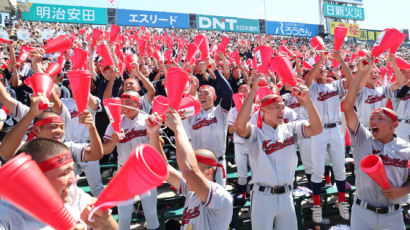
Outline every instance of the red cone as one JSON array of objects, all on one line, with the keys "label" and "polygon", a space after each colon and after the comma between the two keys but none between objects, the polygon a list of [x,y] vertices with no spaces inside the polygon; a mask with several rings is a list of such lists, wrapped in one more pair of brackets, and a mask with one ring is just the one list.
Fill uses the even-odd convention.
[{"label": "red cone", "polygon": [[401,32],[394,28],[388,28],[384,30],[383,31],[374,45],[371,51],[373,57],[377,57],[388,50],[397,43],[397,42],[401,37]]},{"label": "red cone", "polygon": [[407,35],[408,34],[402,33],[400,33],[400,37],[397,41],[390,49],[389,54],[391,55],[395,54],[398,49],[401,45],[405,39]]},{"label": "red cone", "polygon": [[57,75],[61,72],[63,68],[60,64],[56,63],[50,63],[47,68],[46,73],[51,77],[53,77]]},{"label": "red cone", "polygon": [[308,69],[311,70],[313,68],[310,64],[305,61],[302,63],[302,65],[303,67]]},{"label": "red cone", "polygon": [[[125,201],[151,190],[156,187],[162,184],[162,182],[168,178],[168,172],[166,163],[162,157],[154,148],[147,144],[141,144],[132,151],[128,159],[115,176],[111,180],[99,196],[94,206],[96,207],[102,205],[101,209],[106,210],[114,206],[113,202],[120,202]],[[105,207],[104,204],[108,204]]]},{"label": "red cone", "polygon": [[197,115],[200,112],[201,108],[200,103],[197,98],[193,97],[188,95],[183,98],[182,98],[178,111],[181,117],[185,118]]},{"label": "red cone", "polygon": [[193,56],[194,58],[196,51],[197,53],[198,47],[194,44],[196,43],[190,43],[188,46],[187,55],[186,57],[186,61],[190,63],[191,64],[192,64],[194,60],[193,61]]},{"label": "red cone", "polygon": [[347,28],[343,27],[336,27],[334,30],[334,50],[340,50],[340,49],[342,45],[344,40],[347,33]]},{"label": "red cone", "polygon": [[45,52],[46,54],[51,53],[60,52],[60,53],[68,49],[70,49],[73,44],[73,42],[71,39],[64,35],[61,35],[50,41],[44,46],[42,48]]},{"label": "red cone", "polygon": [[80,70],[84,65],[86,59],[88,55],[88,52],[85,50],[79,48],[75,48],[73,52],[73,56],[71,57],[72,67],[73,65],[73,70]]},{"label": "red cone", "polygon": [[121,30],[121,28],[120,27],[116,25],[112,25],[111,27],[110,34],[110,43],[114,42],[117,38]]},{"label": "red cone", "polygon": [[108,45],[104,44],[102,44],[98,46],[97,50],[97,54],[101,56],[106,64],[110,66],[114,65],[113,64],[113,61],[111,53],[109,48]]},{"label": "red cone", "polygon": [[91,77],[91,73],[88,71],[71,71],[67,74],[69,79],[72,92],[73,92],[73,96],[75,100],[79,114],[88,107],[88,101],[90,89]]},{"label": "red cone", "polygon": [[0,180],[5,186],[0,186],[0,195],[17,207],[26,212],[40,221],[56,229],[63,230],[69,230],[75,225],[75,221],[65,207],[63,201],[52,186],[39,167],[36,162],[32,160],[30,156],[24,153],[23,152],[10,160],[0,168]]},{"label": "red cone", "polygon": [[284,56],[277,56],[272,59],[272,63],[274,66],[274,68],[276,71],[280,76],[284,84],[288,84],[293,87],[297,86],[296,85],[296,83],[295,78],[296,74],[293,70],[291,65],[288,59]]},{"label": "red cone", "polygon": [[167,88],[167,92],[169,104],[169,106],[176,110],[178,110],[181,100],[183,94],[185,89],[186,83],[188,82],[189,78],[187,72],[180,68],[169,68],[166,75]]},{"label": "red cone", "polygon": [[165,114],[166,110],[168,107],[168,98],[165,97],[161,95],[154,97],[152,108],[152,114],[156,113],[155,112],[160,116],[162,120],[165,120]]},{"label": "red cone", "polygon": [[280,51],[284,52],[291,57],[294,55],[290,50],[288,50],[286,46],[282,45],[280,48]]},{"label": "red cone", "polygon": [[232,98],[236,108],[238,112],[239,112],[243,103],[244,97],[242,93],[236,93],[232,95]]},{"label": "red cone", "polygon": [[271,47],[267,46],[260,46],[256,48],[255,53],[254,59],[257,67],[257,71],[262,74],[266,75],[268,71],[270,62],[273,54],[273,51]]},{"label": "red cone", "polygon": [[32,48],[30,48],[26,46],[22,46],[17,60],[17,67],[19,68],[23,63],[24,62],[26,61],[29,56],[29,53]]},{"label": "red cone", "polygon": [[322,38],[319,36],[314,36],[316,37],[312,38],[310,43],[311,47],[312,48],[318,50],[322,50],[323,46],[324,48],[324,43]]},{"label": "red cone", "polygon": [[121,133],[121,99],[119,98],[110,98],[103,100],[103,104],[106,111],[109,119],[114,131],[120,133]]},{"label": "red cone", "polygon": [[405,60],[400,57],[396,57],[395,59],[397,67],[400,69],[404,69],[405,70],[410,69],[410,63],[406,62]]},{"label": "red cone", "polygon": [[209,55],[209,44],[207,36],[203,34],[199,34],[194,38],[194,42],[201,52],[201,60],[206,61]]},{"label": "red cone", "polygon": [[386,189],[390,188],[390,184],[388,180],[382,160],[379,156],[375,155],[369,155],[367,156],[361,160],[360,165],[362,170],[378,184],[382,189]]},{"label": "red cone", "polygon": [[97,43],[98,40],[103,33],[103,31],[97,28],[94,28],[92,34],[92,48],[94,48]]},{"label": "red cone", "polygon": [[[27,85],[33,90],[34,95],[38,96],[40,94],[45,95],[48,99],[53,88],[54,84],[53,80],[48,74],[44,73],[37,73],[25,79],[24,82]],[[40,110],[44,110],[48,108],[48,105],[42,102],[39,105]]]}]

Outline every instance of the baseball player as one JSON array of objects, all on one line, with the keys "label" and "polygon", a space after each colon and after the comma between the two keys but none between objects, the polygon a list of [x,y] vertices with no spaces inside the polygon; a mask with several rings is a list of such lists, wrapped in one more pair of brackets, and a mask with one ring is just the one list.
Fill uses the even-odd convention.
[{"label": "baseball player", "polygon": [[218,69],[217,71],[214,62],[209,70],[209,74],[214,78],[218,88],[218,95],[221,99],[218,105],[214,107],[214,102],[216,101],[217,97],[215,90],[212,86],[206,85],[199,87],[198,96],[201,106],[201,111],[195,116],[189,117],[183,121],[186,130],[194,149],[208,149],[215,153],[218,160],[218,164],[223,166],[217,170],[215,178],[218,184],[225,186],[226,181],[226,177],[225,173],[226,163],[224,155],[226,148],[227,129],[228,123],[227,119],[229,111],[231,107],[232,97],[233,92],[228,82],[222,75]]},{"label": "baseball player", "polygon": [[[121,126],[123,130],[123,135],[114,131],[111,124],[108,126],[104,136],[104,154],[110,154],[117,146],[118,158],[118,169],[125,163],[133,149],[140,144],[149,142],[148,137],[146,132],[145,121],[147,119],[148,115],[139,110],[142,101],[148,99],[144,98],[140,98],[138,92],[134,91],[126,91],[121,95],[122,111],[123,115],[121,118]],[[157,192],[156,188],[145,194],[140,196],[142,205],[147,223],[147,229],[155,229],[159,228],[159,223],[157,215]],[[118,207],[119,217],[119,229],[124,230],[130,229],[131,220],[133,208],[133,204],[130,204]]]},{"label": "baseball player", "polygon": [[390,56],[389,61],[394,70],[396,77],[397,81],[390,85],[382,86],[377,86],[379,76],[379,72],[377,68],[373,68],[371,72],[369,77],[366,81],[361,84],[365,84],[364,85],[361,90],[358,94],[355,105],[356,107],[360,122],[363,125],[367,128],[369,128],[369,114],[376,108],[385,107],[388,99],[393,98],[393,91],[395,91],[404,83],[399,70],[395,62],[395,58]]},{"label": "baseball player", "polygon": [[410,144],[402,139],[394,136],[394,132],[398,125],[398,120],[395,112],[386,108],[378,108],[372,111],[369,122],[370,131],[362,125],[353,106],[356,99],[356,95],[360,88],[360,82],[366,80],[370,73],[374,64],[374,58],[366,66],[360,60],[357,74],[348,91],[343,107],[352,142],[352,153],[355,161],[358,165],[364,157],[372,154],[376,154],[382,159],[388,180],[391,186],[389,189],[383,189],[366,174],[362,171],[361,167],[355,167],[356,183],[356,192],[354,204],[352,208],[351,230],[372,229],[405,229],[401,207],[401,203],[405,203],[407,199],[407,195],[410,191],[410,184],[408,180],[408,161],[410,158]]},{"label": "baseball player", "polygon": [[[344,94],[352,79],[352,73],[346,65],[341,56],[339,51],[334,51],[333,56],[339,62],[346,77],[342,80],[336,80],[331,83],[326,83],[326,70],[322,65],[325,57],[322,52],[320,61],[316,64],[311,73],[307,76],[306,83],[310,90],[310,95],[315,105],[318,110],[323,123],[323,132],[320,134],[311,138],[311,155],[313,170],[311,179],[312,183],[313,199],[314,204],[312,212],[312,220],[317,223],[322,223],[322,215],[320,195],[322,184],[322,178],[324,174],[326,154],[330,157],[338,191],[338,201],[336,204],[339,210],[340,216],[345,219],[349,219],[349,205],[346,201],[345,196],[346,185],[345,160],[345,155],[344,134],[342,133],[340,105],[341,101],[340,96]],[[317,82],[312,81],[315,79]]]},{"label": "baseball player", "polygon": [[[167,180],[171,185],[178,189],[176,190],[186,197],[183,214],[181,218],[181,230],[207,230],[211,229],[220,230],[227,230],[231,221],[233,211],[232,196],[220,185],[215,182],[215,172],[218,164],[216,156],[212,151],[205,149],[198,149],[195,152],[190,144],[181,120],[177,111],[170,109],[167,113],[166,124],[175,134],[177,164],[180,172],[168,165],[169,176]],[[156,124],[153,128],[147,121],[147,129],[151,145],[155,147],[162,155],[167,163],[166,157],[162,148],[159,133],[160,124]]]},{"label": "baseball player", "polygon": [[[241,108],[236,122],[238,134],[243,137],[249,149],[250,161],[254,160],[255,169],[250,183],[254,186],[251,194],[252,210],[251,215],[252,229],[271,230],[273,222],[276,229],[297,229],[297,225],[296,216],[293,203],[292,188],[297,161],[295,138],[304,138],[319,134],[322,130],[321,120],[317,111],[309,97],[309,91],[306,87],[299,85],[295,88],[295,93],[298,94],[299,103],[307,108],[309,121],[295,121],[284,124],[284,105],[283,100],[280,96],[273,94],[267,95],[262,99],[261,108],[258,117],[257,125],[252,125],[248,122],[255,96],[258,89],[258,80],[253,85],[252,89]],[[263,112],[263,119],[260,113]]]},{"label": "baseball player", "polygon": [[[406,83],[406,84],[401,87],[395,95],[394,93],[392,100],[392,104],[393,110],[397,113],[398,117],[399,124],[394,133],[399,137],[406,141],[410,142],[410,94],[409,90],[410,84],[410,69],[403,69],[399,72],[401,72]],[[396,79],[399,75],[401,74],[396,74]]]},{"label": "baseball player", "polygon": [[[116,222],[112,217],[109,211],[98,210],[94,216],[95,222],[88,222],[88,216],[95,200],[90,196],[84,192],[75,185],[74,167],[73,158],[68,147],[60,142],[51,139],[37,138],[28,142],[19,149],[18,153],[25,153],[31,156],[33,160],[37,162],[40,168],[52,186],[63,201],[67,210],[76,221],[81,224],[76,226],[74,229],[84,229],[86,224],[89,228],[100,229],[117,229],[118,227]],[[50,227],[34,218],[30,215],[3,199],[0,203],[0,229],[4,230],[23,229],[51,229]]]},{"label": "baseball player", "polygon": [[[67,108],[70,113],[71,120],[67,128],[66,127],[67,132],[65,136],[65,141],[72,141],[78,143],[85,143],[89,142],[89,135],[86,126],[80,124],[78,118],[78,111],[76,103],[74,99],[70,98],[66,99],[62,98],[61,101]],[[99,161],[90,161],[88,162],[81,162],[75,165],[77,170],[76,169],[78,175],[78,167],[82,169],[86,175],[87,181],[90,187],[92,194],[97,197],[101,192],[104,188],[103,183],[102,185],[101,177]],[[94,120],[96,112],[100,112],[103,110],[100,106],[100,99],[90,94],[89,97],[88,108],[91,113]]]}]

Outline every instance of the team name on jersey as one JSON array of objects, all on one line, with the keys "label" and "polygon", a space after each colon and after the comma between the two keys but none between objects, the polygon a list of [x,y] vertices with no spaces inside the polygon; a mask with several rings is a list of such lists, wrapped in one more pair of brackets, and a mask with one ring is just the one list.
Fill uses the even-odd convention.
[{"label": "team name on jersey", "polygon": [[366,98],[365,103],[371,104],[381,101],[385,98],[386,98],[385,95],[378,96],[376,95],[369,95],[367,99]]},{"label": "team name on jersey", "polygon": [[294,139],[293,137],[289,137],[282,142],[277,141],[271,144],[272,140],[267,140],[263,141],[262,146],[262,150],[268,155],[272,154],[273,152],[277,151],[286,147],[295,144]]},{"label": "team name on jersey", "polygon": [[184,225],[189,223],[190,219],[192,219],[198,217],[200,215],[199,206],[197,206],[191,209],[188,209],[188,207],[184,208],[182,217],[181,218],[181,225],[184,226]]},{"label": "team name on jersey", "polygon": [[125,136],[124,134],[124,139],[119,142],[121,143],[125,143],[137,137],[145,136],[147,135],[147,131],[146,129],[138,130],[132,129],[128,131],[128,129],[126,129],[125,131],[124,129]]},{"label": "team name on jersey", "polygon": [[382,155],[380,154],[379,156],[382,160],[384,165],[389,165],[402,168],[408,168],[408,160],[402,160],[398,158],[392,158],[387,155]]},{"label": "team name on jersey", "polygon": [[407,94],[405,97],[401,98],[400,99],[400,100],[404,101],[408,101],[406,100],[410,99],[410,94]]},{"label": "team name on jersey", "polygon": [[296,102],[292,103],[291,103],[286,106],[290,108],[292,109],[300,107],[300,104]]},{"label": "team name on jersey", "polygon": [[78,117],[78,111],[77,110],[70,112],[71,119],[72,118]]},{"label": "team name on jersey", "polygon": [[319,92],[319,96],[317,98],[318,101],[324,101],[330,98],[338,95],[338,92],[336,91],[328,91],[330,92],[322,93],[324,92]]},{"label": "team name on jersey", "polygon": [[203,127],[208,126],[209,126],[214,123],[217,123],[217,118],[215,117],[213,118],[208,120],[207,118],[206,120],[206,118],[195,121],[195,125],[194,123],[192,127],[194,130],[197,130]]}]

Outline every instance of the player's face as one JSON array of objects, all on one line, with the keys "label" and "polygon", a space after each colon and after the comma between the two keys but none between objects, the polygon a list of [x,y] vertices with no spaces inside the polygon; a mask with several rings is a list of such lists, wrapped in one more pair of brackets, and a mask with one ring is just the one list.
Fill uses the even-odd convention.
[{"label": "player's face", "polygon": [[410,80],[410,69],[406,70],[401,70],[401,72],[403,76],[403,77],[407,83],[408,80]]},{"label": "player's face", "polygon": [[147,65],[143,65],[142,67],[141,65],[140,72],[143,74],[141,75],[148,76],[149,74],[149,70]]},{"label": "player's face", "polygon": [[70,186],[74,183],[74,163],[72,162],[65,165],[55,169],[53,169],[44,173],[46,177],[65,203],[70,201],[69,198],[69,190]]},{"label": "player's face", "polygon": [[40,127],[34,127],[34,131],[36,135],[36,137],[43,138],[51,139],[57,141],[62,142],[64,135],[64,123],[49,123],[51,124],[47,124]]},{"label": "player's face", "polygon": [[377,83],[379,75],[377,71],[378,70],[372,69],[370,74],[369,78],[368,78],[366,83],[369,84],[373,85]]},{"label": "player's face", "polygon": [[283,102],[277,102],[268,105],[262,108],[263,115],[264,119],[263,117],[264,122],[270,125],[277,126],[275,125],[279,125],[283,123],[284,115],[284,110],[285,106]]},{"label": "player's face", "polygon": [[319,74],[317,80],[320,83],[325,83],[327,75],[327,71],[325,67],[323,66],[321,66],[319,72]]},{"label": "player's face", "polygon": [[232,72],[232,77],[235,79],[239,79],[241,75],[240,69],[239,68],[235,68]]},{"label": "player's face", "polygon": [[370,117],[369,124],[370,130],[374,138],[385,143],[385,142],[390,140],[392,138],[396,125],[395,127],[395,122],[394,122],[387,116],[381,113],[372,113]]},{"label": "player's face", "polygon": [[248,95],[250,91],[251,90],[247,87],[241,87],[238,89],[238,93],[242,93],[244,96],[245,99]]},{"label": "player's face", "polygon": [[200,88],[198,91],[198,98],[200,102],[201,106],[202,109],[207,110],[212,107],[213,107],[213,102],[215,101],[216,97],[216,96],[213,90],[209,88]]},{"label": "player's face", "polygon": [[124,91],[131,91],[129,90],[135,91],[139,91],[139,85],[136,81],[130,80],[126,80],[124,83]]},{"label": "player's face", "polygon": [[[134,119],[138,114],[138,106],[137,102],[134,101],[130,99],[122,98],[121,101],[122,105],[128,106],[126,107],[123,106],[121,109],[123,115],[131,119]],[[133,108],[126,108],[128,107],[132,107]],[[136,109],[131,109],[134,108]]]}]

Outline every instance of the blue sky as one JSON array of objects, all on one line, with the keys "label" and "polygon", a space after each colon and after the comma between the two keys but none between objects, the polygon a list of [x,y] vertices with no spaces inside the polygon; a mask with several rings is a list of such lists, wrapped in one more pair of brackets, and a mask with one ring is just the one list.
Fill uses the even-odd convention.
[{"label": "blue sky", "polygon": [[[315,24],[319,24],[319,7],[318,0],[205,0],[114,0],[115,7],[125,9],[132,9],[186,13],[207,14],[212,15],[259,19],[265,19],[265,12],[264,8],[266,5],[266,19],[273,21],[282,21],[308,23]],[[410,28],[410,0],[363,0],[363,6],[365,13],[365,21],[358,21],[360,28],[367,29],[376,29],[381,30],[388,27],[394,27],[398,29]],[[65,0],[28,0],[34,3],[43,3],[100,7],[112,7],[111,3],[107,0],[73,0],[69,1]]]}]

